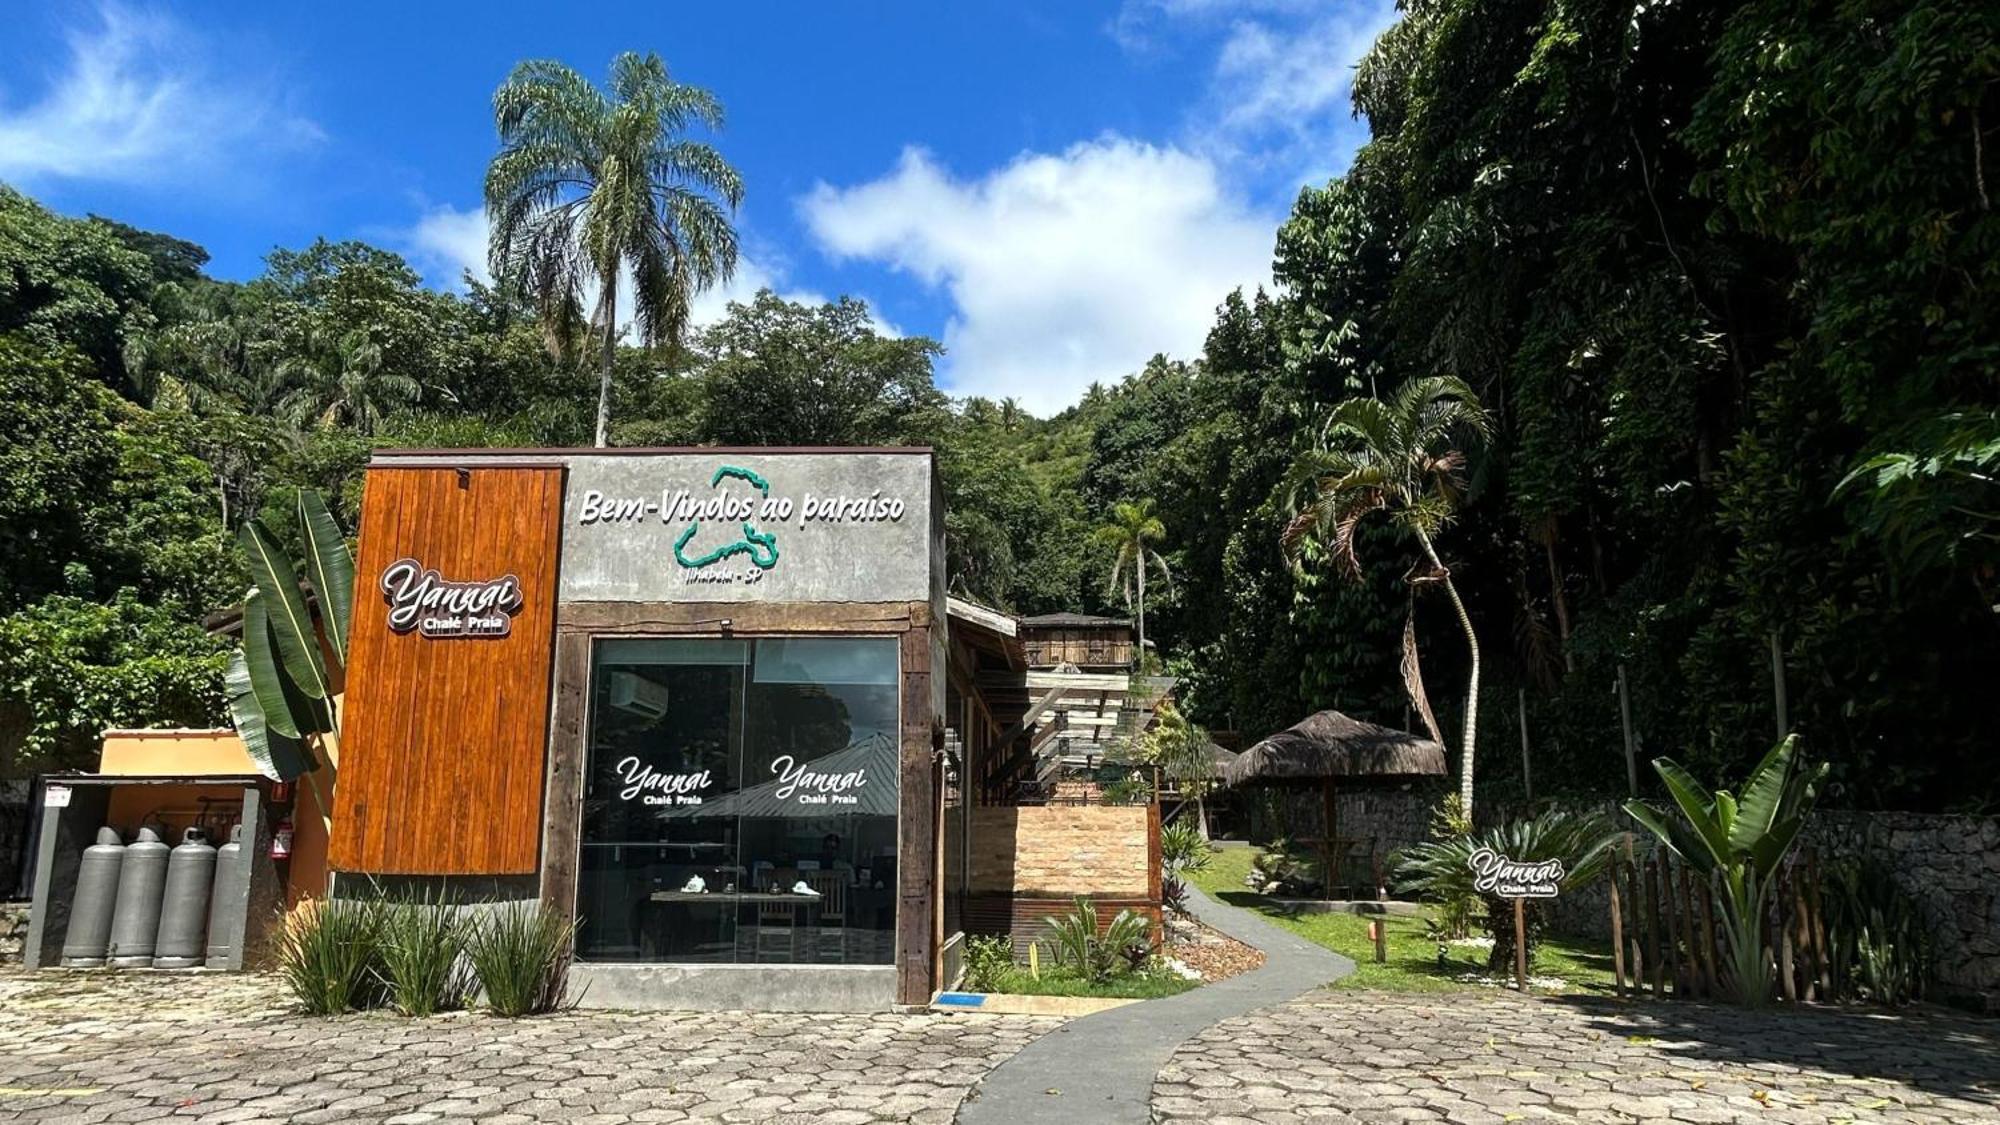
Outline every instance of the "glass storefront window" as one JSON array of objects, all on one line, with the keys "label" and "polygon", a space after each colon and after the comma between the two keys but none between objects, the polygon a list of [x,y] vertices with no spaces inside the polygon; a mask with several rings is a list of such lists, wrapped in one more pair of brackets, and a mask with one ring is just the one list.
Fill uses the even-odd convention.
[{"label": "glass storefront window", "polygon": [[665,639],[614,638],[598,641],[594,651],[578,903],[578,956],[584,960],[695,963],[890,964],[893,958],[899,710],[898,643],[892,638]]}]

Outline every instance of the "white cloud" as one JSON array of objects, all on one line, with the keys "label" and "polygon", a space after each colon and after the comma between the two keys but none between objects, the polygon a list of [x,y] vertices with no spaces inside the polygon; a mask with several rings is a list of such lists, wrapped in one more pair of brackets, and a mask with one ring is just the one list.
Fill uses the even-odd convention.
[{"label": "white cloud", "polygon": [[34,100],[22,103],[17,90],[0,92],[0,177],[25,182],[60,179],[155,183],[196,179],[210,187],[240,186],[243,174],[271,155],[314,145],[324,137],[316,125],[285,110],[280,92],[232,56],[227,79],[216,74],[217,46],[167,17],[108,4],[98,9],[99,26],[69,30],[67,58]]},{"label": "white cloud", "polygon": [[1329,7],[1306,18],[1239,19],[1232,22],[1219,49],[1209,88],[1194,127],[1203,147],[1227,161],[1249,159],[1264,166],[1287,168],[1314,180],[1345,164],[1349,154],[1365,137],[1365,126],[1354,120],[1351,97],[1356,65],[1382,33],[1400,17],[1392,0],[1361,0]]},{"label": "white cloud", "polygon": [[820,247],[835,258],[873,260],[945,290],[956,307],[945,328],[945,381],[955,392],[1017,397],[1032,411],[1050,413],[1074,402],[1091,382],[1116,380],[1159,352],[1186,356],[1198,352],[1218,304],[1230,289],[1267,282],[1275,216],[1253,214],[1226,188],[1215,164],[1191,152],[1109,136],[1052,155],[1029,153],[977,180],[957,180],[920,149],[907,149],[895,169],[880,179],[845,189],[819,184],[799,206]]},{"label": "white cloud", "polygon": [[1354,119],[1351,98],[1355,67],[1380,35],[1400,17],[1395,0],[1127,0],[1105,29],[1129,54],[1158,58],[1158,65],[1186,66],[1184,59],[1212,58],[1208,79],[1187,113],[1185,145],[1211,156],[1241,178],[1258,177],[1286,189],[1338,174],[1366,135],[1366,125]]},{"label": "white cloud", "polygon": [[468,273],[480,283],[490,283],[491,277],[488,267],[488,224],[483,207],[462,211],[448,204],[429,208],[411,228],[403,232],[400,240],[409,258],[433,285],[456,290],[461,289],[463,276]]}]

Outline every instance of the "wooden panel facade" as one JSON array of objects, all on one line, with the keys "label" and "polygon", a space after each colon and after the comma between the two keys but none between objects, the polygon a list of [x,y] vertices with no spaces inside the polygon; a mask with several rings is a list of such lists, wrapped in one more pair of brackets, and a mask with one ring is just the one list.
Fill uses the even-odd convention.
[{"label": "wooden panel facade", "polygon": [[[564,481],[561,467],[404,468],[374,466],[368,472],[363,503],[345,714],[330,860],[335,869],[390,874],[532,874],[538,870]],[[520,603],[504,636],[429,636],[424,629],[394,630],[380,583],[390,565],[407,557],[449,582],[486,582],[512,575],[519,583]]]}]

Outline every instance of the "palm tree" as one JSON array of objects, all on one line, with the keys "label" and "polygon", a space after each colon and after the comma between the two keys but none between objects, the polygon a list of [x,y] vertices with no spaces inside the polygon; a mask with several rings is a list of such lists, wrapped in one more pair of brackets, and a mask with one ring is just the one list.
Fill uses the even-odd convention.
[{"label": "palm tree", "polygon": [[415,404],[420,399],[422,387],[415,378],[385,368],[382,348],[358,329],[329,342],[319,332],[308,333],[298,354],[280,361],[275,374],[288,389],[278,403],[278,412],[295,425],[328,429],[344,423],[362,435],[372,435],[396,408]]},{"label": "palm tree", "polygon": [[742,200],[742,179],[712,146],[683,137],[691,125],[721,126],[722,106],[708,90],[675,82],[658,55],[625,52],[613,60],[608,94],[558,61],[536,60],[520,63],[494,95],[495,120],[503,146],[486,173],[485,197],[490,226],[489,264],[500,285],[534,303],[552,350],[563,351],[582,334],[584,290],[594,286],[598,302],[589,326],[603,334],[595,445],[607,445],[612,371],[617,337],[617,281],[621,266],[629,268],[635,304],[632,318],[649,346],[680,340],[693,296],[732,276],[738,241],[729,217]]},{"label": "palm tree", "polygon": [[1466,817],[1471,815],[1480,660],[1479,641],[1465,606],[1434,546],[1435,537],[1451,520],[1462,497],[1465,456],[1453,443],[1465,433],[1483,439],[1489,432],[1489,421],[1472,390],[1457,377],[1432,376],[1407,381],[1388,401],[1363,397],[1346,399],[1335,408],[1314,449],[1300,456],[1290,474],[1293,516],[1280,540],[1288,558],[1298,566],[1306,542],[1320,543],[1352,579],[1362,574],[1353,536],[1361,521],[1376,511],[1386,512],[1393,525],[1415,537],[1429,568],[1411,575],[1412,583],[1441,583],[1457,614],[1470,652],[1470,672],[1461,755],[1460,796]]},{"label": "palm tree", "polygon": [[1143,659],[1145,648],[1145,617],[1146,569],[1155,565],[1170,587],[1172,576],[1164,557],[1148,545],[1165,537],[1165,527],[1154,513],[1154,501],[1147,499],[1136,503],[1119,502],[1114,505],[1111,521],[1097,529],[1093,536],[1096,542],[1113,550],[1114,556],[1107,592],[1115,594],[1121,591],[1127,604],[1136,606],[1136,631],[1139,658]]}]

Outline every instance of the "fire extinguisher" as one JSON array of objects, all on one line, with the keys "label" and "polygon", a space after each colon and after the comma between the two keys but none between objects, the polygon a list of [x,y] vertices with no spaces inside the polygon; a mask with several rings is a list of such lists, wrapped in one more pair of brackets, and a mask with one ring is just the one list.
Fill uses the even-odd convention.
[{"label": "fire extinguisher", "polygon": [[291,855],[294,831],[293,821],[288,817],[276,822],[272,833],[269,854],[270,858],[274,860],[288,859]]}]

